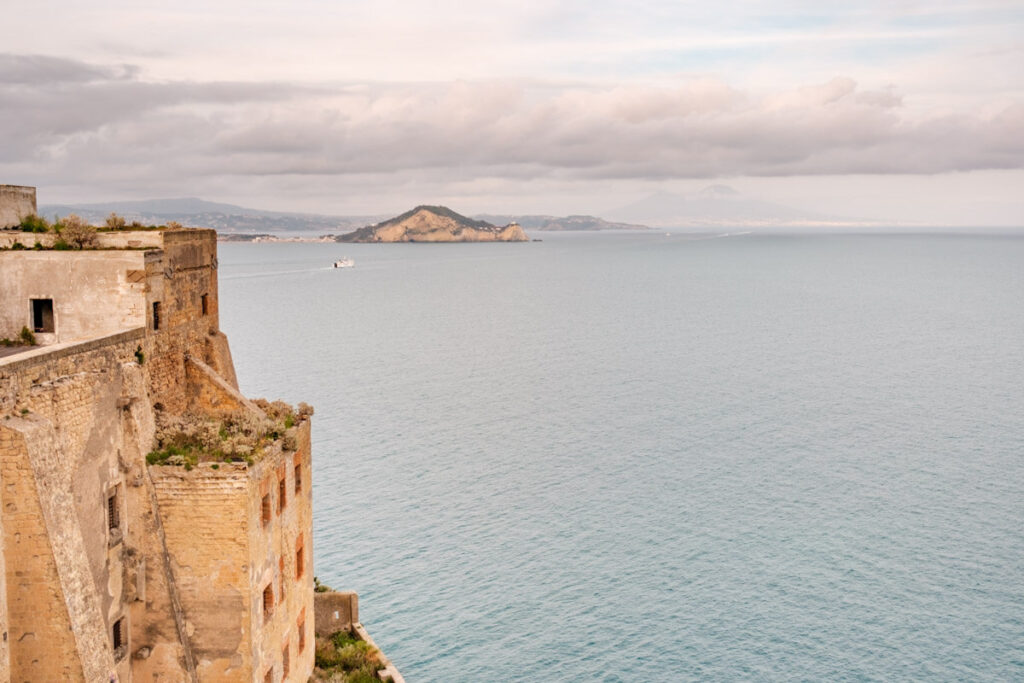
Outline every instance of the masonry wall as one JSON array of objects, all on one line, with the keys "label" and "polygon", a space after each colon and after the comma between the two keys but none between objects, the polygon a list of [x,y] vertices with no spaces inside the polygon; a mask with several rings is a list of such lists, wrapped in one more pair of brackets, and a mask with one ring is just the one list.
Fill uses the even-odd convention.
[{"label": "masonry wall", "polygon": [[[195,631],[192,639],[200,681],[265,681],[269,669],[271,681],[306,681],[313,664],[313,593],[309,533],[312,521],[310,486],[309,421],[296,426],[298,449],[285,452],[277,441],[251,467],[243,463],[201,463],[190,471],[182,467],[156,466],[150,468],[166,532],[167,546],[180,590],[184,616]],[[270,519],[263,520],[263,495],[270,498]],[[272,597],[270,609],[264,612],[264,590],[269,586]],[[301,577],[297,575],[297,551],[303,553]],[[288,650],[289,674],[283,674],[284,650]],[[300,468],[299,491],[295,490],[295,465]],[[285,503],[281,506],[281,477],[284,481]]]},{"label": "masonry wall", "polygon": [[144,326],[146,319],[146,282],[145,253],[141,251],[2,251],[0,255],[0,338],[17,338],[23,326],[33,329],[31,299],[49,299],[53,301],[54,334],[36,333],[39,343],[44,344],[83,340]]},{"label": "masonry wall", "polygon": [[32,187],[7,185],[0,185],[0,229],[17,226],[24,216],[36,213],[36,189]]},{"label": "masonry wall", "polygon": [[[296,451],[285,451],[279,440],[252,464],[203,464],[193,469],[147,465],[145,457],[154,444],[156,411],[217,413],[253,406],[239,394],[226,338],[218,329],[215,234],[211,231],[163,232],[161,249],[123,252],[49,252],[57,258],[34,261],[38,253],[1,252],[0,270],[15,264],[36,274],[67,268],[73,281],[98,261],[116,275],[102,274],[88,287],[112,292],[123,284],[118,272],[143,272],[129,298],[144,300],[142,313],[126,322],[136,328],[80,341],[27,350],[0,359],[0,619],[9,636],[0,649],[0,680],[125,681],[266,681],[305,681],[314,666],[310,422],[302,419],[294,428]],[[264,615],[263,590],[272,587],[273,607]],[[271,519],[263,521],[262,495],[271,497]],[[120,623],[122,647],[114,648],[113,625]],[[87,297],[64,282],[67,296]],[[153,315],[154,302],[160,302],[159,325]]]}]

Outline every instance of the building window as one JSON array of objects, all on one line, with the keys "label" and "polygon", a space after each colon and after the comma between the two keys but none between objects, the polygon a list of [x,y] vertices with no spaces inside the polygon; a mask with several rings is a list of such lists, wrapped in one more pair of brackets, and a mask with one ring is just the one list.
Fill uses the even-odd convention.
[{"label": "building window", "polygon": [[34,331],[41,333],[50,333],[54,332],[53,299],[31,299],[32,311],[32,322]]},{"label": "building window", "polygon": [[155,331],[160,329],[160,322],[161,306],[160,302],[153,302],[152,307],[152,311],[153,315],[152,318],[153,330]]},{"label": "building window", "polygon": [[265,622],[269,620],[273,613],[274,603],[273,586],[271,581],[265,588],[263,592],[263,613]]},{"label": "building window", "polygon": [[280,582],[279,591],[279,602],[282,603],[285,601],[285,593],[286,595],[285,586],[286,582],[285,567],[285,559],[283,555],[279,559],[279,578]]},{"label": "building window", "polygon": [[297,541],[296,550],[296,580],[302,577],[304,573],[304,550],[301,535]]},{"label": "building window", "polygon": [[286,642],[283,647],[282,652],[282,678],[286,678],[288,676],[290,668],[290,651],[289,644]]},{"label": "building window", "polygon": [[124,618],[122,617],[114,622],[111,630],[112,642],[115,660],[119,660],[124,657],[127,650],[127,642],[125,630]]},{"label": "building window", "polygon": [[298,650],[300,654],[304,651],[305,643],[305,615],[304,611],[297,622],[298,642]]},{"label": "building window", "polygon": [[209,312],[208,301],[208,294],[201,294],[201,313],[203,316],[207,316]]},{"label": "building window", "polygon": [[294,478],[295,482],[294,489],[296,495],[300,494],[302,489],[302,470],[301,463],[297,463],[294,467]]},{"label": "building window", "polygon": [[272,516],[272,509],[270,497],[269,493],[262,496],[262,521],[265,527],[270,523]]},{"label": "building window", "polygon": [[119,530],[120,526],[119,501],[118,488],[114,488],[109,494],[107,500],[108,524],[108,530],[113,531]]},{"label": "building window", "polygon": [[283,472],[279,480],[279,513],[283,511],[286,506],[287,498],[287,487],[286,476]]}]

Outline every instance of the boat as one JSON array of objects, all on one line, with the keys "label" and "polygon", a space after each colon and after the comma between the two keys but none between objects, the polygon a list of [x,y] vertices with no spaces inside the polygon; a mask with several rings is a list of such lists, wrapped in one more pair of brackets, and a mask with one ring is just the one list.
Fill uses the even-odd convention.
[{"label": "boat", "polygon": [[354,267],[355,264],[353,259],[347,258],[342,258],[342,259],[335,261],[333,265],[334,268],[347,268]]}]

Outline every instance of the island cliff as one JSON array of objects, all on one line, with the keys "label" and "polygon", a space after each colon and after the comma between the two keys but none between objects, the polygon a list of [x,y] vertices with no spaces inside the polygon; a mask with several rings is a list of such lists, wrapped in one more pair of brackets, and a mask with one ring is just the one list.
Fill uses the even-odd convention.
[{"label": "island cliff", "polygon": [[482,221],[470,219],[442,206],[430,206],[422,205],[394,218],[337,237],[337,242],[494,242],[498,241],[515,242],[529,241],[519,224],[514,223],[501,227]]}]

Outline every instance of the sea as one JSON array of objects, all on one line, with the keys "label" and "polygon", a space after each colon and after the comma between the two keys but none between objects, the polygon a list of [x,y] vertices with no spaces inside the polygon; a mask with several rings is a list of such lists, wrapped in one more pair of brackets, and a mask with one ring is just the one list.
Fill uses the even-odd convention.
[{"label": "sea", "polygon": [[[321,583],[359,593],[361,621],[410,683],[461,681],[1024,681],[1024,237],[1011,235],[682,234],[653,232],[531,234],[541,242],[486,244],[221,244],[220,313],[244,394],[313,404],[314,565]],[[354,259],[355,268],[331,268],[342,256]]]}]

